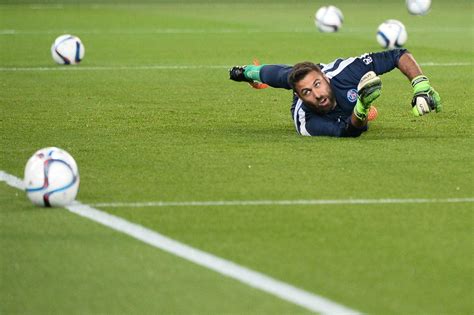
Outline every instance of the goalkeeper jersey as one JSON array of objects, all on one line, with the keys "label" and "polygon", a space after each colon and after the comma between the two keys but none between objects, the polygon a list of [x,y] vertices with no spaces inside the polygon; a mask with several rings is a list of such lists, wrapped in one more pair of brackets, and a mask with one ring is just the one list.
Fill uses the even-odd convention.
[{"label": "goalkeeper jersey", "polygon": [[[359,136],[363,132],[367,130],[367,126],[360,129],[355,128],[350,125],[351,116],[358,97],[357,90],[357,86],[363,75],[369,71],[374,71],[377,75],[381,75],[392,70],[397,67],[399,59],[406,51],[405,49],[396,49],[387,51],[374,53],[367,53],[358,57],[344,58],[339,58],[328,64],[319,64],[322,71],[330,81],[330,85],[336,99],[336,107],[329,112],[324,114],[315,112],[312,107],[307,105],[296,95],[294,95],[291,110],[292,118],[294,122],[296,130],[299,134],[306,136],[320,136],[353,137]],[[260,71],[260,77],[262,82],[276,88],[292,89],[288,82],[288,78],[293,66],[283,65],[264,65]]]}]

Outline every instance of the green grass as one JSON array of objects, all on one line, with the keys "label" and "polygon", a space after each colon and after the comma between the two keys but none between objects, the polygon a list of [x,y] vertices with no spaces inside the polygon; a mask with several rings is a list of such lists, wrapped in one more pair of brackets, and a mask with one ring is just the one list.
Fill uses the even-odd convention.
[{"label": "green grass", "polygon": [[[81,174],[80,201],[87,204],[105,202],[383,198],[473,198],[472,125],[473,64],[473,7],[471,1],[435,1],[429,15],[420,18],[408,15],[402,1],[335,1],[345,14],[344,28],[337,34],[318,34],[312,22],[315,3],[275,1],[243,2],[145,2],[141,5],[73,4],[21,5],[10,0],[0,3],[0,169],[21,178],[26,161],[35,150],[52,145],[66,149],[77,159]],[[345,205],[110,208],[102,209],[198,248],[282,280],[363,312],[375,314],[472,314],[474,310],[473,265],[473,203],[439,204]],[[23,193],[0,183],[0,313],[82,313],[241,314],[303,314],[307,311],[59,209],[33,208]],[[384,91],[377,103],[379,117],[362,137],[355,139],[306,138],[296,135],[289,111],[291,92],[276,90],[256,90],[228,81],[227,66],[249,63],[255,56],[265,63],[293,63],[303,60],[322,62],[379,50],[375,38],[376,26],[389,17],[403,20],[410,34],[407,46],[420,63],[462,63],[457,66],[426,66],[422,67],[443,99],[445,112],[416,119],[410,116],[410,83],[397,71],[383,76]],[[75,68],[62,68],[53,64],[49,50],[54,38],[67,31],[79,36],[87,47],[84,62]],[[134,66],[204,66],[190,69],[133,69]],[[49,71],[12,71],[8,68],[53,68]]]},{"label": "green grass", "polygon": [[149,313],[182,314],[236,313],[266,312],[305,313],[295,306],[278,300],[272,297],[173,256],[169,255],[101,226],[84,220],[61,209],[46,209],[41,211],[31,207],[14,189],[1,187],[0,199],[2,203],[1,255],[2,275],[0,286],[1,298],[1,314],[100,314],[145,314]]}]

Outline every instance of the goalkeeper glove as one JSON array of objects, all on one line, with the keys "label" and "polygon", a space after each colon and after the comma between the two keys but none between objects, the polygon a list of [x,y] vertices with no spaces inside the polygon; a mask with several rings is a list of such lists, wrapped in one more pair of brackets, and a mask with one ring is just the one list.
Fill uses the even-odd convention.
[{"label": "goalkeeper glove", "polygon": [[423,75],[418,75],[420,76],[415,77],[411,82],[413,89],[414,95],[411,103],[412,107],[412,111],[415,116],[421,116],[428,113],[433,110],[439,113],[442,109],[441,99],[438,92],[435,91],[431,86],[427,77]]},{"label": "goalkeeper glove", "polygon": [[356,105],[354,108],[354,113],[359,120],[365,120],[367,117],[371,103],[380,96],[381,92],[382,84],[380,77],[377,76],[375,72],[371,71],[365,74],[361,79],[357,87],[358,91],[358,97]]}]

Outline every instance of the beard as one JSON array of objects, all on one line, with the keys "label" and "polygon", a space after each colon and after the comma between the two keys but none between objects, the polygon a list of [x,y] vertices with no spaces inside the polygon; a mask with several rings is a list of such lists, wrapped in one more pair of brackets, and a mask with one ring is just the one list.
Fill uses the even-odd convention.
[{"label": "beard", "polygon": [[329,92],[328,90],[328,95],[322,98],[320,102],[318,104],[314,103],[310,103],[309,105],[319,114],[325,114],[329,112],[335,108],[336,104],[336,100],[333,92],[330,90]]}]

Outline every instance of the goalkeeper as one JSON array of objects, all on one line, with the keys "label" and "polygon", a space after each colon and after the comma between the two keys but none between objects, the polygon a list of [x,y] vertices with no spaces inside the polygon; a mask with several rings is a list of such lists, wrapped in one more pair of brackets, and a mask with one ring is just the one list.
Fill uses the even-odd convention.
[{"label": "goalkeeper", "polygon": [[236,66],[230,69],[230,79],[249,83],[255,87],[265,84],[275,88],[293,89],[294,95],[291,111],[296,130],[300,135],[309,136],[358,137],[366,130],[370,105],[381,95],[382,83],[379,76],[397,68],[410,80],[413,88],[412,111],[415,116],[421,116],[433,110],[437,112],[441,111],[441,100],[439,94],[432,88],[428,79],[422,72],[414,57],[405,48],[387,51],[367,54],[357,57],[336,60],[328,64],[315,64],[311,62],[302,62],[293,66],[279,65],[258,65]]}]

